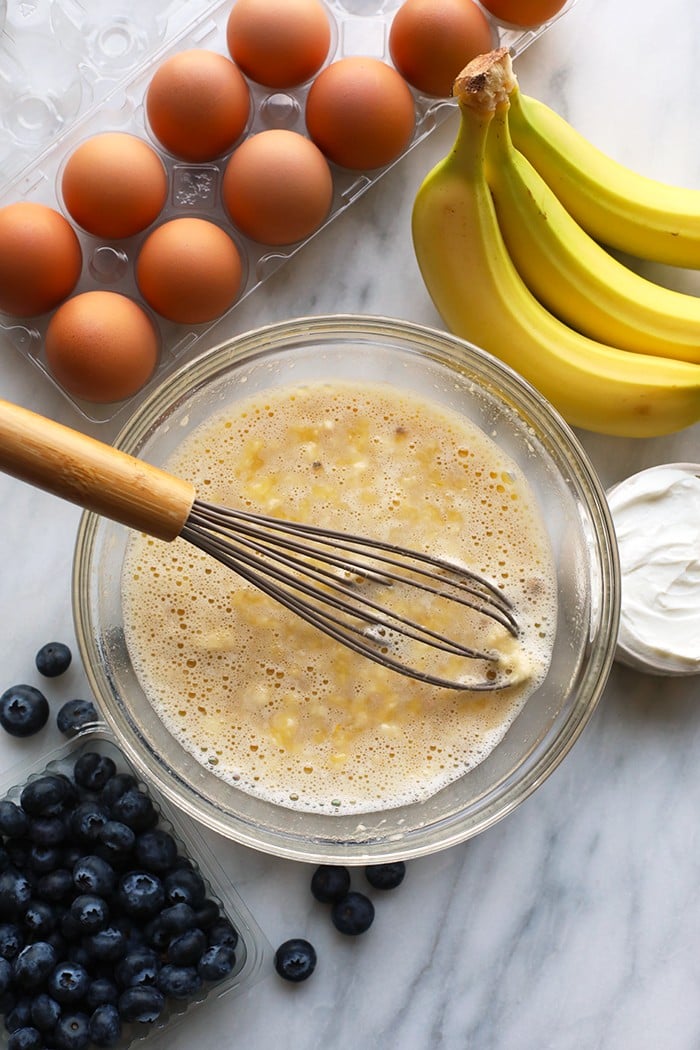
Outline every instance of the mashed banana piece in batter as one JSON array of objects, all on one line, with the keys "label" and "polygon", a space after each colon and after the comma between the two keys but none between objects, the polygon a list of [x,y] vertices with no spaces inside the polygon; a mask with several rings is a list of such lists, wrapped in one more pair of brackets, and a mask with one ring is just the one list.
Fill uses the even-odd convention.
[{"label": "mashed banana piece in batter", "polygon": [[338,382],[287,387],[235,403],[190,434],[165,466],[195,484],[199,499],[371,536],[465,564],[501,587],[516,607],[520,631],[517,639],[491,620],[465,611],[463,620],[436,625],[472,636],[475,646],[499,651],[509,686],[492,693],[443,689],[405,678],[338,645],[183,540],[169,545],[142,535],[132,538],[122,579],[126,640],[141,685],[168,730],[207,768],[242,790],[281,805],[304,811],[359,813],[391,808],[427,798],[481,762],[496,746],[547,672],[556,624],[556,583],[548,537],[533,495],[520,471],[481,430],[447,408],[381,384]]}]

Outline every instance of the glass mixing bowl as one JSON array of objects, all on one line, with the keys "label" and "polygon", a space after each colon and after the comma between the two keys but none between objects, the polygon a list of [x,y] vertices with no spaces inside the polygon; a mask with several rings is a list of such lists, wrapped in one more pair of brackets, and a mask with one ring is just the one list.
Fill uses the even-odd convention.
[{"label": "glass mixing bowl", "polygon": [[117,437],[118,448],[160,466],[187,433],[234,399],[309,379],[364,379],[382,382],[444,404],[464,414],[494,440],[523,470],[540,504],[555,558],[558,586],[558,624],[550,669],[541,687],[533,693],[501,742],[480,765],[429,799],[398,808],[357,815],[298,812],[260,800],[229,785],[189,755],[160,722],[136,678],[124,638],[120,580],[129,530],[88,512],[81,519],[74,563],[73,596],[77,636],[84,665],[103,715],[132,764],[180,809],[227,838],[270,853],[311,863],[369,864],[404,859],[436,851],[474,836],[507,814],[535,790],[562,760],[586,725],[603,691],[615,652],[619,612],[619,573],[614,533],[604,493],[578,440],[549,404],[513,371],[475,347],[433,329],[389,319],[337,315],[302,319],[265,327],[223,343],[170,376],[142,403]]}]

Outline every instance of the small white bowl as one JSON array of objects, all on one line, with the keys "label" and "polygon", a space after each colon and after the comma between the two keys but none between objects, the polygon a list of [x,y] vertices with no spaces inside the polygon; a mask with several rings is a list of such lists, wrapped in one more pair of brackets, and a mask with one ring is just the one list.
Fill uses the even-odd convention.
[{"label": "small white bowl", "polygon": [[[687,676],[700,674],[700,629],[697,640],[697,656],[690,655],[686,652],[673,652],[671,645],[664,645],[664,640],[659,632],[658,641],[653,641],[635,628],[631,596],[626,580],[628,561],[627,541],[632,539],[632,533],[623,534],[620,526],[621,498],[643,493],[649,484],[666,472],[672,471],[700,478],[700,463],[671,463],[663,464],[640,471],[608,489],[607,496],[617,536],[620,562],[621,582],[621,612],[619,633],[615,658],[617,662],[646,673],[661,676]],[[700,561],[700,515],[694,515],[690,507],[687,514],[675,514],[663,521],[664,535],[672,539],[672,528],[676,520],[688,526],[697,526],[698,544],[697,560]],[[650,605],[662,592],[650,588],[649,597]],[[700,609],[700,579],[698,579],[696,608]]]}]

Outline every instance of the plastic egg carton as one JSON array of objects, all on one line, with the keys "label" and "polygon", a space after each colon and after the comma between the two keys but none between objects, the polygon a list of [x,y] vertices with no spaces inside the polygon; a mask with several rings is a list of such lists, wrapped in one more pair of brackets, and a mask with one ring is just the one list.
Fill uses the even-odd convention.
[{"label": "plastic egg carton", "polygon": [[[163,157],[169,177],[169,199],[156,224],[189,214],[216,222],[235,239],[245,266],[240,293],[229,313],[303,246],[303,242],[275,249],[248,240],[233,227],[220,202],[220,180],[230,153],[213,163],[191,164],[168,156],[151,136],[144,115],[144,96],[153,72],[164,59],[175,52],[196,47],[228,55],[224,31],[234,0],[216,3],[172,0],[166,5],[133,0],[0,0],[0,206],[25,199],[47,204],[66,214],[60,198],[60,172],[67,155],[88,136],[108,131],[130,132],[146,139]],[[391,62],[388,49],[389,27],[402,0],[324,0],[332,23],[332,44],[325,64],[356,54]],[[153,226],[136,237],[110,243],[77,230],[83,252],[83,272],[74,293],[96,289],[119,291],[144,305],[134,279],[134,264],[140,245]],[[294,90],[274,91],[249,82],[252,114],[245,135],[276,126],[305,133],[304,106],[310,83]],[[157,370],[137,398],[173,368],[198,352],[209,329],[222,318],[199,326],[181,326],[165,320],[146,308],[160,334],[161,350]],[[0,313],[0,340],[31,360],[56,387],[43,356],[43,337],[51,315],[19,320]],[[364,173],[331,166],[335,191],[330,213],[321,231],[402,157],[384,168]],[[412,89],[416,106],[415,133],[405,152],[415,147],[454,111],[455,101],[426,96]],[[533,29],[516,29],[491,19],[494,46],[508,46],[516,57],[577,2],[569,0],[553,20]],[[135,398],[107,405],[88,403],[62,391],[85,418],[100,423],[127,413]]]},{"label": "plastic egg carton", "polygon": [[[142,1045],[151,1036],[159,1035],[179,1022],[194,1009],[205,1007],[207,1000],[239,994],[270,972],[272,964],[272,948],[258,925],[238,894],[230,878],[218,861],[202,836],[195,821],[189,820],[163,799],[151,785],[143,785],[135,771],[113,739],[109,730],[99,722],[84,729],[75,737],[28,765],[26,759],[10,770],[4,772],[0,784],[0,798],[10,800],[18,804],[22,790],[27,783],[45,774],[64,774],[70,777],[76,761],[84,752],[97,752],[112,758],[118,772],[132,774],[141,787],[147,791],[159,815],[158,827],[170,833],[176,841],[179,855],[187,857],[204,880],[208,897],[219,904],[221,916],[229,919],[238,934],[233,971],[221,981],[204,985],[195,998],[182,1002],[169,999],[160,1017],[151,1024],[134,1022],[124,1024],[122,1037],[115,1050],[123,1050],[132,1045]],[[7,1032],[0,1022],[0,1047],[7,1046]]]}]

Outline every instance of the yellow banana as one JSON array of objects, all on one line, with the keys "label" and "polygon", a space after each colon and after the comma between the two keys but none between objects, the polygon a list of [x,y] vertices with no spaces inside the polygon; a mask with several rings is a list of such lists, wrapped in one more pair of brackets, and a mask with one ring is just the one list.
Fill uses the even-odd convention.
[{"label": "yellow banana", "polygon": [[643,356],[601,344],[570,329],[547,311],[527,289],[510,259],[501,234],[484,169],[485,143],[496,105],[505,103],[514,81],[508,49],[501,49],[472,61],[454,83],[462,120],[452,152],[424,179],[413,204],[412,229],[415,252],[425,283],[439,313],[452,331],[498,357],[522,375],[552,403],[570,424],[594,431],[623,436],[649,437],[678,431],[700,419],[700,365],[653,356]]},{"label": "yellow banana", "polygon": [[700,190],[671,186],[632,171],[597,148],[547,105],[522,93],[517,86],[511,95],[510,129],[514,144],[529,160],[577,222],[596,240],[634,256],[685,268],[700,268]]},{"label": "yellow banana", "polygon": [[521,277],[540,302],[569,325],[591,337],[630,351],[672,357],[700,364],[700,298],[663,287],[641,276],[614,258],[584,231],[521,152],[515,149],[509,130],[509,104],[498,105],[488,134],[486,150],[486,177],[494,199],[498,221],[509,253]]}]

